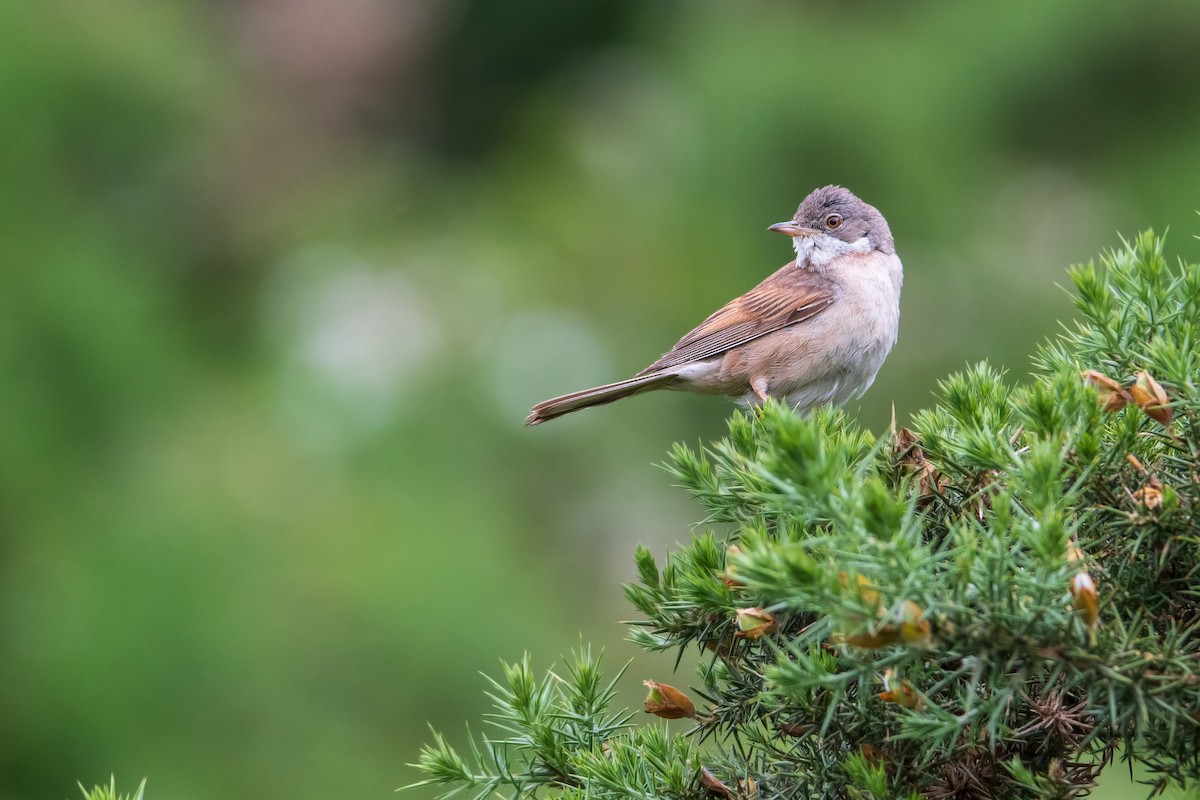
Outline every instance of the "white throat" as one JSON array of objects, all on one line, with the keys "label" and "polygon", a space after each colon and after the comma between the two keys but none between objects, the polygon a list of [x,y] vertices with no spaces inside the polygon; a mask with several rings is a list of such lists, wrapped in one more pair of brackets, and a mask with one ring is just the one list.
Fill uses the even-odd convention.
[{"label": "white throat", "polygon": [[792,236],[797,266],[809,266],[823,271],[833,259],[846,254],[865,254],[872,250],[868,237],[864,236],[851,243],[846,242],[824,233],[811,236]]}]

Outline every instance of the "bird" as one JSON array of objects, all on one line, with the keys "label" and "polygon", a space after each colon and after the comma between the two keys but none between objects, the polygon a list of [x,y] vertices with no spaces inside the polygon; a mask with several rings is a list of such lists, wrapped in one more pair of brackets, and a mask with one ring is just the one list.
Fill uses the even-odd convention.
[{"label": "bird", "polygon": [[903,270],[888,223],[879,211],[839,185],[818,187],[802,201],[792,219],[770,225],[767,230],[791,237],[796,257],[749,291],[717,310],[658,359],[631,378],[559,396],[535,404],[524,423],[532,426],[581,409],[654,390],[668,389],[731,397],[742,407],[754,407],[772,398],[781,399],[801,415],[826,404],[841,405],[860,396],[870,387],[898,337]]}]

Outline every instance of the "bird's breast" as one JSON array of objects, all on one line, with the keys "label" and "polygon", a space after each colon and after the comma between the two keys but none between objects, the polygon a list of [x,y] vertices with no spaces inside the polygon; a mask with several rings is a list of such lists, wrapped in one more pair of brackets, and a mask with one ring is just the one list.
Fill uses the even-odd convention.
[{"label": "bird's breast", "polygon": [[874,252],[857,257],[834,276],[838,287],[837,299],[828,309],[808,320],[768,335],[744,347],[738,355],[738,371],[751,376],[767,375],[769,395],[787,397],[790,404],[802,410],[826,403],[840,404],[860,396],[871,384],[897,339],[902,268],[896,255]]}]

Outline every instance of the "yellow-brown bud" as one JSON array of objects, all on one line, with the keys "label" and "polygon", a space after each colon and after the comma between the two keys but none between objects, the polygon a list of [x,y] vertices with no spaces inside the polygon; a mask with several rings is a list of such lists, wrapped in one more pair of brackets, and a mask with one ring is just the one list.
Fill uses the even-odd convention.
[{"label": "yellow-brown bud", "polygon": [[901,639],[907,644],[927,644],[931,638],[931,624],[924,616],[924,612],[914,601],[904,601],[903,619],[900,626]]},{"label": "yellow-brown bud", "polygon": [[727,549],[726,554],[725,569],[722,580],[728,588],[740,588],[746,584],[736,577],[736,566],[733,562],[742,552],[737,545],[730,545]]},{"label": "yellow-brown bud", "polygon": [[1087,370],[1082,373],[1082,376],[1088,384],[1095,388],[1100,399],[1102,410],[1106,413],[1111,413],[1121,410],[1127,403],[1131,402],[1131,395],[1118,382],[1101,373],[1094,370]]},{"label": "yellow-brown bud", "polygon": [[884,692],[879,693],[878,698],[886,702],[893,702],[904,707],[919,710],[924,706],[924,699],[918,691],[906,680],[898,680],[893,670],[888,668],[883,675]]},{"label": "yellow-brown bud", "polygon": [[1146,371],[1142,371],[1136,374],[1136,381],[1129,391],[1132,399],[1147,415],[1164,426],[1169,426],[1173,416],[1173,409],[1168,406],[1169,399],[1165,391],[1157,381]]},{"label": "yellow-brown bud", "polygon": [[1097,588],[1090,575],[1085,570],[1076,573],[1070,584],[1070,592],[1074,600],[1074,604],[1088,628],[1094,631],[1099,624],[1099,601]]},{"label": "yellow-brown bud", "polygon": [[664,719],[671,719],[690,718],[696,716],[695,706],[689,697],[677,689],[669,685],[646,679],[643,684],[650,689],[644,702],[644,711]]},{"label": "yellow-brown bud", "polygon": [[738,635],[744,638],[754,640],[774,632],[777,627],[776,619],[772,613],[760,608],[745,608],[737,610]]},{"label": "yellow-brown bud", "polygon": [[1157,509],[1163,505],[1163,485],[1159,479],[1152,475],[1148,479],[1145,485],[1132,493],[1132,498],[1138,503],[1143,505],[1148,509],[1153,510]]},{"label": "yellow-brown bud", "polygon": [[903,603],[902,617],[899,623],[888,623],[858,633],[836,637],[834,641],[841,641],[859,647],[871,649],[899,643],[910,645],[927,645],[931,639],[932,629],[930,622],[924,618],[924,612],[915,602],[908,600]]}]

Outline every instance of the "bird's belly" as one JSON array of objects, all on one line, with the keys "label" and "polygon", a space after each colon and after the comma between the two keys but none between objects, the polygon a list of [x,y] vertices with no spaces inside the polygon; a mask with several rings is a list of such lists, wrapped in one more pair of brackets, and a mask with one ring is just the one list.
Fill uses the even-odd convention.
[{"label": "bird's belly", "polygon": [[[768,382],[767,394],[771,397],[785,400],[788,405],[801,412],[826,404],[841,405],[860,396],[871,386],[883,358],[872,358],[868,356],[862,363],[831,366],[826,370],[813,370],[811,362],[794,363],[780,362],[777,369],[771,373],[775,383]],[[755,405],[760,401],[753,389],[748,389],[739,399],[739,403],[745,406]]]}]

